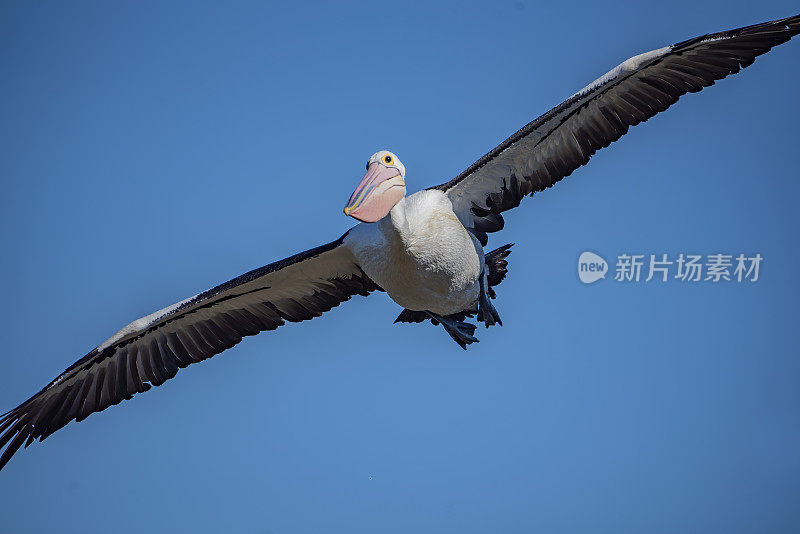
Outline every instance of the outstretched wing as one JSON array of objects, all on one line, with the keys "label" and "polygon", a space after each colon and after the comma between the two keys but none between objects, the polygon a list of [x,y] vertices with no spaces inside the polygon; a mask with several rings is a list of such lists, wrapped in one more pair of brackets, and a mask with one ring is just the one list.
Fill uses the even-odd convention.
[{"label": "outstretched wing", "polygon": [[595,152],[620,138],[629,128],[665,110],[687,92],[695,92],[752,64],[755,58],[800,33],[800,15],[715,34],[705,35],[630,58],[571,97],[518,131],[451,181],[432,188],[444,191],[449,196],[458,218],[486,245],[486,233],[503,229],[503,220],[500,213],[517,206],[523,197],[548,188],[586,163]]},{"label": "outstretched wing", "polygon": [[365,295],[378,288],[357,265],[351,252],[342,245],[343,237],[338,240],[254,270],[196,296],[135,321],[83,357],[35,395],[0,418],[0,450],[8,444],[0,459],[0,470],[23,444],[27,447],[35,439],[42,440],[71,421],[81,421],[92,413],[103,410],[174,377],[179,369],[208,358],[237,344],[243,337],[278,328],[286,321],[297,322],[319,316],[356,294]]}]

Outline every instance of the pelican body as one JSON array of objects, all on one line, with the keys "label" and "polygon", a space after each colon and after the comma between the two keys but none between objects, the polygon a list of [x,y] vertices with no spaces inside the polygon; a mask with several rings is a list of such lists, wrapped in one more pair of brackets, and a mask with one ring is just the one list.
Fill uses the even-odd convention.
[{"label": "pelican body", "polygon": [[[474,314],[488,326],[501,322],[487,292],[489,275],[493,274],[485,262],[482,245],[458,217],[447,194],[437,189],[425,190],[405,197],[405,167],[393,153],[383,150],[372,155],[367,162],[367,172],[345,206],[344,213],[362,222],[344,236],[343,245],[351,252],[359,268],[397,303],[406,308],[396,321],[419,322],[428,318],[435,324],[441,323],[449,335],[463,348],[476,341],[473,324],[464,322],[465,318]],[[493,253],[507,256],[509,245]]]},{"label": "pelican body", "polygon": [[353,253],[358,263],[367,275],[381,287],[396,303],[411,311],[428,311],[441,315],[449,315],[471,309],[478,301],[480,276],[486,276],[482,246],[457,218],[447,197],[439,191],[421,191],[399,201],[388,214],[376,223],[361,223],[351,230],[343,242]]},{"label": "pelican body", "polygon": [[505,278],[510,244],[484,254],[489,234],[504,228],[502,212],[517,207],[524,198],[550,187],[589,161],[593,154],[623,136],[630,128],[665,110],[687,92],[697,92],[753,63],[756,57],[800,34],[800,15],[702,36],[631,57],[537,119],[531,121],[449,182],[406,196],[405,168],[394,153],[379,150],[367,160],[366,172],[345,206],[344,213],[360,222],[337,240],[254,270],[131,323],[85,355],[26,401],[0,417],[0,470],[21,447],[44,439],[73,420],[78,421],[173,378],[180,369],[233,347],[246,336],[316,317],[356,295],[383,291],[404,309],[394,322],[438,323],[462,349],[475,342],[475,325],[465,321],[471,316],[488,326],[502,323],[491,301],[496,295],[493,288]]}]

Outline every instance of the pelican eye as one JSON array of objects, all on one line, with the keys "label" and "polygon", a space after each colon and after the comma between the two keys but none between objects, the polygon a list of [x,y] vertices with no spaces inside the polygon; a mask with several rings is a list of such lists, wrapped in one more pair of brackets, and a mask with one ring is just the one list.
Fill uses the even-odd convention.
[{"label": "pelican eye", "polygon": [[390,165],[393,163],[393,159],[392,156],[387,154],[388,155],[385,155],[383,159],[385,163]]}]

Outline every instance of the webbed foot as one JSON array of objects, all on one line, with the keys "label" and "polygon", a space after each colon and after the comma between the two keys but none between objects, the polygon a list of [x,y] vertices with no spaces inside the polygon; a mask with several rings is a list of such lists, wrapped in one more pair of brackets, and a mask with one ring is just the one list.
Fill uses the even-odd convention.
[{"label": "webbed foot", "polygon": [[473,335],[477,326],[470,323],[455,320],[451,318],[438,315],[431,312],[425,312],[432,320],[440,322],[445,330],[455,342],[465,350],[467,345],[480,341]]}]

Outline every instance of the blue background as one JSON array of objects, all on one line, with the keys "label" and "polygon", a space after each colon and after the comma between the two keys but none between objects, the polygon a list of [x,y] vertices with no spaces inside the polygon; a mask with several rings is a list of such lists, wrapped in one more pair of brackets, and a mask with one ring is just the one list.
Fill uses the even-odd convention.
[{"label": "blue background", "polygon": [[[493,235],[489,247],[516,241],[508,278],[499,289],[497,304],[505,326],[479,331],[481,342],[464,353],[438,327],[391,324],[400,309],[383,294],[355,299],[319,319],[248,339],[233,350],[185,370],[166,385],[60,431],[18,454],[0,474],[0,530],[7,532],[412,532],[787,532],[800,527],[798,271],[798,149],[800,45],[796,40],[772,51],[743,72],[679,103],[595,156],[589,165],[508,215],[505,232]],[[353,223],[340,212],[374,150],[390,148],[404,161],[411,191],[447,181],[511,133],[626,58],[685,38],[796,14],[796,1],[753,2],[476,2],[400,4],[4,2],[0,8],[0,174],[3,186],[0,410],[12,408],[126,323],[253,268],[337,237]],[[763,254],[758,283],[579,283],[575,260],[586,249],[612,260],[621,252]]]}]

